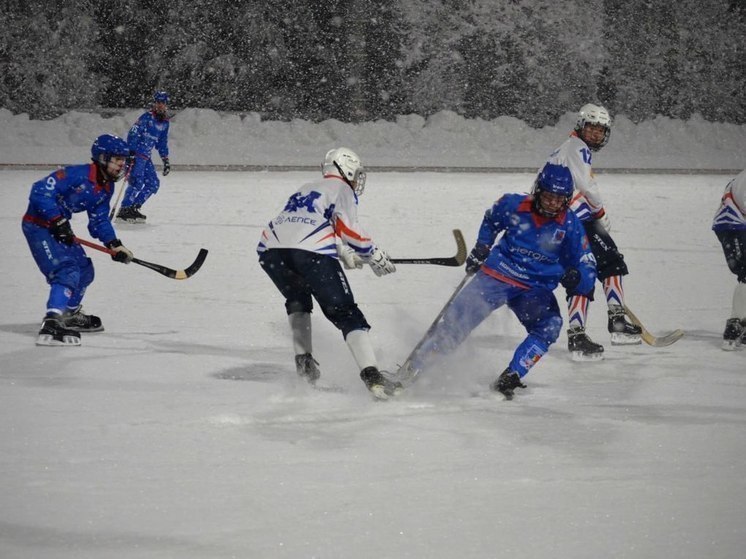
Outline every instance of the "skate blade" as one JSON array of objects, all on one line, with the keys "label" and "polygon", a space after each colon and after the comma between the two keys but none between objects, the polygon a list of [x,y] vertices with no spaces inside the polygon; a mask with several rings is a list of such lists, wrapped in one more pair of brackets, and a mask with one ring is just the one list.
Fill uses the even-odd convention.
[{"label": "skate blade", "polygon": [[104,327],[102,326],[95,328],[85,328],[67,325],[64,327],[77,332],[84,333],[100,332],[104,331]]},{"label": "skate blade", "polygon": [[642,339],[640,335],[633,335],[622,333],[611,333],[611,345],[639,345],[642,343]]},{"label": "skate blade", "polygon": [[737,340],[728,340],[722,342],[721,349],[725,351],[737,351],[742,347],[741,343]]},{"label": "skate blade", "polygon": [[604,359],[603,353],[589,354],[585,354],[580,351],[570,351],[571,360],[577,362],[591,362],[600,361]]},{"label": "skate blade", "polygon": [[138,219],[137,218],[133,219],[128,219],[117,217],[116,216],[115,220],[117,223],[124,224],[142,224],[146,223],[146,220]]},{"label": "skate blade", "polygon": [[81,342],[80,338],[75,336],[64,335],[61,340],[57,339],[52,335],[48,334],[42,334],[37,337],[36,344],[38,346],[80,346]]}]

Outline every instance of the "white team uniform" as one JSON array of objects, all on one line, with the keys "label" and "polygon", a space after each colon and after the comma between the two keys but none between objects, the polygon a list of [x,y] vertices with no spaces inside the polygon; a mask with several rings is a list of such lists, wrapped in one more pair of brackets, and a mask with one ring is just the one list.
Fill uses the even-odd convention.
[{"label": "white team uniform", "polygon": [[714,218],[712,228],[715,230],[746,230],[746,170],[744,170],[728,183],[721,199],[720,205],[717,210]]},{"label": "white team uniform", "polygon": [[569,138],[557,149],[551,153],[548,159],[548,163],[564,165],[569,168],[573,178],[575,190],[570,207],[581,221],[585,221],[603,216],[604,212],[602,197],[591,166],[592,152],[584,142],[573,132]]},{"label": "white team uniform", "polygon": [[374,244],[358,223],[357,211],[358,199],[352,188],[342,179],[337,176],[328,176],[321,179],[305,184],[291,196],[282,212],[268,224],[263,231],[257,249],[260,254],[269,249],[283,248],[304,250],[338,258],[336,245],[337,237],[363,257],[369,256],[375,248]]}]

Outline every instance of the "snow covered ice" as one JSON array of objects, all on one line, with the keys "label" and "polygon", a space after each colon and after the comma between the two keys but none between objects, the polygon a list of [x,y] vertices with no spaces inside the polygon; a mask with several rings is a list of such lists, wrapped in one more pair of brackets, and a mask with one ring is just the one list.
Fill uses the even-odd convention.
[{"label": "snow covered ice", "polygon": [[[118,226],[119,235],[137,257],[179,269],[189,264],[202,246],[211,251],[201,271],[186,281],[173,281],[136,265],[123,266],[91,250],[97,276],[84,301],[86,310],[102,317],[106,332],[84,335],[80,348],[39,348],[34,345],[48,290],[30,255],[19,227],[30,185],[47,171],[0,170],[3,311],[0,321],[0,556],[4,558],[245,557],[614,558],[739,558],[746,544],[744,463],[746,459],[746,350],[725,353],[719,347],[734,283],[709,224],[729,175],[604,174],[599,178],[616,239],[632,272],[624,282],[628,303],[653,334],[683,328],[687,336],[668,348],[610,346],[603,300],[591,305],[588,334],[607,348],[604,362],[571,363],[564,335],[530,374],[513,402],[482,396],[490,381],[503,370],[524,332],[506,308],[494,313],[457,352],[395,401],[373,402],[339,334],[318,312],[314,314],[314,354],[323,370],[318,391],[297,380],[282,298],[257,264],[255,248],[261,230],[295,187],[319,172],[187,172],[176,168],[147,205],[148,225]],[[532,173],[371,173],[360,206],[361,222],[392,257],[449,256],[456,250],[450,230],[460,227],[471,247],[484,211],[502,193],[528,190]],[[371,334],[382,365],[391,370],[406,357],[462,277],[463,269],[399,264],[397,273],[379,279],[367,268],[347,273],[359,304],[373,327]],[[72,222],[77,235],[87,237],[85,217],[77,213]],[[67,163],[85,162],[88,147],[78,147]],[[598,161],[618,148],[615,136]],[[555,133],[544,140],[548,149],[562,138]],[[367,164],[376,166],[376,158],[358,149]],[[329,145],[316,145],[318,160]]]}]

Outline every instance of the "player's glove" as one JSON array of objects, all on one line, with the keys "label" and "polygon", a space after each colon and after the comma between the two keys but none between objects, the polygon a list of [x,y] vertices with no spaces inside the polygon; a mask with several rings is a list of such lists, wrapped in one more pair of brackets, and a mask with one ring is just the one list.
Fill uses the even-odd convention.
[{"label": "player's glove", "polygon": [[611,233],[611,226],[610,219],[603,208],[599,213],[595,215],[597,222],[604,228],[607,233]]},{"label": "player's glove", "polygon": [[354,269],[361,269],[363,266],[363,260],[352,248],[340,242],[338,242],[336,246],[339,259],[342,263],[345,269],[351,270]]},{"label": "player's glove", "polygon": [[50,221],[49,230],[52,236],[59,242],[68,245],[72,245],[74,240],[74,234],[72,228],[68,219],[63,216],[58,216]]},{"label": "player's glove", "polygon": [[386,253],[376,246],[368,259],[368,264],[376,275],[379,277],[397,271],[395,266]]},{"label": "player's glove", "polygon": [[575,268],[568,268],[565,272],[560,280],[560,283],[566,290],[571,291],[575,289],[580,283],[581,277],[579,270]]},{"label": "player's glove", "polygon": [[470,275],[475,274],[480,268],[489,255],[490,251],[490,247],[482,244],[476,244],[466,259],[466,273]]},{"label": "player's glove", "polygon": [[105,244],[105,246],[115,252],[110,256],[114,261],[121,262],[127,264],[131,262],[134,256],[133,253],[122,244],[121,240],[115,239]]},{"label": "player's glove", "polygon": [[165,176],[169,174],[171,169],[169,158],[163,158],[163,173],[162,171],[163,176]]}]

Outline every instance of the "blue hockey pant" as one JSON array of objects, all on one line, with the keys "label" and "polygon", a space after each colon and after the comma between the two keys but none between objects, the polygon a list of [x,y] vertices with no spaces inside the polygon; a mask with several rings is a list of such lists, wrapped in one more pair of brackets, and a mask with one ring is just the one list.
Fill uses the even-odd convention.
[{"label": "blue hockey pant", "polygon": [[152,159],[143,157],[138,155],[134,159],[133,165],[128,178],[128,184],[122,202],[122,207],[128,207],[136,205],[141,206],[154,194],[158,191],[160,184]]},{"label": "blue hockey pant", "polygon": [[270,249],[260,255],[259,260],[262,267],[286,300],[285,307],[288,315],[297,312],[311,312],[313,308],[313,298],[317,301],[323,313],[342,333],[345,338],[349,332],[356,330],[369,330],[370,326],[355,302],[353,294],[345,274],[338,260],[333,257],[297,249]]},{"label": "blue hockey pant", "polygon": [[421,370],[427,367],[438,354],[446,354],[458,347],[468,335],[494,311],[506,304],[510,308],[527,331],[528,335],[515,350],[509,367],[523,377],[558,338],[562,325],[562,320],[557,300],[551,291],[541,288],[528,289],[508,284],[479,271],[455,298],[444,314],[442,319],[414,357],[412,364],[415,369]]},{"label": "blue hockey pant", "polygon": [[52,311],[61,313],[78,307],[81,303],[87,287],[94,281],[94,270],[92,262],[86,255],[82,247],[77,244],[68,245],[58,242],[50,233],[48,229],[31,223],[23,222],[22,228],[35,262],[50,286],[50,291],[47,303],[47,312]]}]

